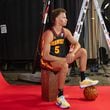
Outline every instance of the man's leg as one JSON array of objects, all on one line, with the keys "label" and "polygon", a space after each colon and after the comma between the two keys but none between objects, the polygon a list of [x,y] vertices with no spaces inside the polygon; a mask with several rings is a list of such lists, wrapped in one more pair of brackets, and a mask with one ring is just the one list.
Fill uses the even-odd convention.
[{"label": "man's leg", "polygon": [[87,79],[85,74],[87,63],[87,51],[83,48],[81,48],[76,54],[74,60],[79,59],[79,64],[80,68],[79,66],[80,70],[81,78],[80,87],[82,88],[90,86],[95,85],[100,81],[96,80],[93,80]]},{"label": "man's leg", "polygon": [[70,106],[70,105],[66,100],[63,94],[63,91],[65,82],[66,76],[68,72],[68,64],[66,62],[62,62],[56,61],[57,62],[52,62],[51,64],[54,69],[55,70],[59,71],[57,72],[58,76],[58,92],[57,103],[56,104],[62,108],[69,108]]},{"label": "man's leg", "polygon": [[55,70],[59,71],[57,72],[58,76],[58,85],[59,89],[63,89],[64,87],[66,76],[68,72],[68,64],[65,62],[61,62],[57,61],[55,62],[51,62],[51,64],[54,70]]}]

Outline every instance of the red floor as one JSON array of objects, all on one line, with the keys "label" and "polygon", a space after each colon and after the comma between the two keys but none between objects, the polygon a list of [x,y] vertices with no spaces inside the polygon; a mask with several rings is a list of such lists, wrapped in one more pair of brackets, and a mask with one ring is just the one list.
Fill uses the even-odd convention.
[{"label": "red floor", "polygon": [[[0,110],[60,110],[60,108],[55,105],[55,102],[47,102],[42,100],[41,97],[41,86],[35,85],[11,85],[6,82],[3,77],[1,73],[0,76]],[[83,95],[83,89],[81,89],[77,86],[65,86],[65,95],[68,101],[71,105],[71,108],[68,110],[110,110],[110,86],[99,86],[97,87],[99,95],[95,101],[89,101],[85,100],[84,96]]]}]

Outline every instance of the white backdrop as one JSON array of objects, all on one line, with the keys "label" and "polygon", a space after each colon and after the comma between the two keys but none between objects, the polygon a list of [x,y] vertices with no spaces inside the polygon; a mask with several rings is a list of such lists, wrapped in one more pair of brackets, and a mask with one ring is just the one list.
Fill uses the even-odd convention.
[{"label": "white backdrop", "polygon": [[[85,43],[85,47],[87,50],[88,54],[88,58],[97,58],[98,50],[98,48],[102,46],[106,48],[107,50],[107,55],[108,53],[110,58],[110,52],[107,45],[103,31],[100,24],[98,16],[96,10],[94,6],[94,3],[91,1],[93,0],[91,0],[89,6],[86,17],[84,24],[85,28],[84,36],[85,40],[84,39]],[[104,0],[98,0],[98,1],[100,8]]]}]

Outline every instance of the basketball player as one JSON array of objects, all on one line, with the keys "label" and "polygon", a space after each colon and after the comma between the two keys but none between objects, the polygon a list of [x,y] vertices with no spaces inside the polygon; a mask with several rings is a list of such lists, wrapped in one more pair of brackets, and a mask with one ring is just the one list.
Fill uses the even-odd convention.
[{"label": "basketball player", "polygon": [[[88,86],[95,85],[98,83],[98,80],[93,80],[86,78],[85,73],[86,69],[87,57],[87,53],[85,49],[83,48],[81,48],[80,44],[75,40],[70,31],[66,28],[65,27],[67,23],[66,10],[61,8],[58,8],[54,10],[53,9],[51,17],[52,27],[44,32],[42,38],[42,56],[41,63],[42,67],[46,67],[47,65],[47,69],[49,69],[53,71],[56,71],[59,76],[58,77],[58,95],[56,100],[56,104],[60,107],[64,109],[65,108],[70,108],[70,105],[66,100],[63,93],[64,86],[67,73],[68,73],[69,65],[77,59],[79,59],[80,71],[81,76],[80,87],[83,88]],[[71,45],[71,50],[70,48]]]}]

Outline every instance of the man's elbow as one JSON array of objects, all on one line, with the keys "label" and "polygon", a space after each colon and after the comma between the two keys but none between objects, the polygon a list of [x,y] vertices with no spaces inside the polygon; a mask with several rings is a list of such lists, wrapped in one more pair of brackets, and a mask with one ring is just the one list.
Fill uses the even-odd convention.
[{"label": "man's elbow", "polygon": [[77,46],[80,50],[81,46],[78,42]]},{"label": "man's elbow", "polygon": [[80,50],[81,46],[79,43],[79,48]]}]

